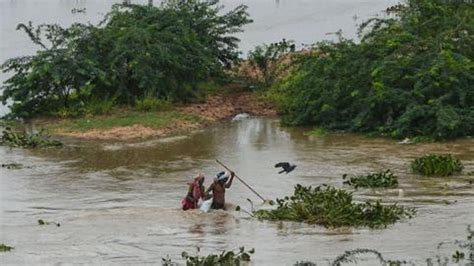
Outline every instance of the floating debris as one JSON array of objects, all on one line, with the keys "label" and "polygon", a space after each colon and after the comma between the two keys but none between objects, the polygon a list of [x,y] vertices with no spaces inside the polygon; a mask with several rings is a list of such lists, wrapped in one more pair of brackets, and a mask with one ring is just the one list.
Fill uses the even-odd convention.
[{"label": "floating debris", "polygon": [[3,168],[10,169],[22,169],[23,167],[23,165],[18,163],[3,163],[5,164],[1,164],[2,169]]},{"label": "floating debris", "polygon": [[53,222],[49,222],[42,220],[44,219],[39,219],[38,222],[39,225],[46,225],[53,224],[57,226],[58,227],[60,227],[60,223]]},{"label": "floating debris", "polygon": [[250,115],[247,113],[242,113],[238,114],[232,118],[232,121],[238,121],[249,118]]}]

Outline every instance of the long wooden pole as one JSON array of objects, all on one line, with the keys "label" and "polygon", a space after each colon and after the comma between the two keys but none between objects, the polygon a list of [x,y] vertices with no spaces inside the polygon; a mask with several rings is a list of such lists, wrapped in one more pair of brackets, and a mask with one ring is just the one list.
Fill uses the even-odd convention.
[{"label": "long wooden pole", "polygon": [[234,176],[246,186],[253,192],[261,199],[265,202],[267,201],[258,193],[249,185],[240,177],[235,174],[235,172],[230,169],[225,165],[223,163],[216,159],[216,162],[226,169],[227,170],[231,172],[234,172]]}]

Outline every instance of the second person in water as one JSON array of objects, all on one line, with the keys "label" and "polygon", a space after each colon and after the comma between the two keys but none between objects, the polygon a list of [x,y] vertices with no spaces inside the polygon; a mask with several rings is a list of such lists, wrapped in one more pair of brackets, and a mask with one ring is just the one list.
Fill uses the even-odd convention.
[{"label": "second person in water", "polygon": [[216,177],[213,182],[210,186],[206,191],[206,195],[207,194],[212,191],[212,202],[211,209],[221,209],[225,210],[225,195],[226,189],[231,187],[235,173],[233,172],[221,172],[216,175]]}]

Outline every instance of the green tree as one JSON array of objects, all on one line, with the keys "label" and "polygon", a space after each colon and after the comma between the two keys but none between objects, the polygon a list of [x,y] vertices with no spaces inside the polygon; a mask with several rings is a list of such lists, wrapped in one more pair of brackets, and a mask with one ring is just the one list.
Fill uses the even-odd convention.
[{"label": "green tree", "polygon": [[13,76],[4,83],[1,99],[5,104],[8,100],[13,100],[12,115],[25,117],[41,113],[55,112],[62,108],[80,109],[90,99],[115,99],[118,104],[133,104],[138,99],[151,96],[161,99],[176,101],[190,101],[199,93],[198,84],[223,75],[223,70],[237,60],[239,53],[237,49],[239,39],[232,35],[242,30],[242,26],[251,22],[243,5],[223,14],[217,0],[203,2],[195,0],[182,2],[168,1],[157,7],[128,4],[113,6],[111,11],[98,26],[79,24],[75,24],[68,28],[63,28],[57,25],[41,25],[35,28],[31,23],[19,25],[41,49],[34,56],[22,57],[8,60],[1,66],[4,72],[14,72]]},{"label": "green tree", "polygon": [[452,138],[474,134],[474,91],[471,86],[474,82],[474,5],[468,2],[454,1],[409,0],[406,5],[399,5],[386,10],[392,15],[383,19],[370,19],[360,27],[361,40],[359,44],[342,38],[337,42],[322,42],[315,44],[311,53],[302,54],[296,62],[294,69],[287,78],[275,87],[273,91],[284,115],[284,122],[293,125],[317,125],[326,129],[365,132],[376,132],[396,137],[426,136],[436,139]]}]

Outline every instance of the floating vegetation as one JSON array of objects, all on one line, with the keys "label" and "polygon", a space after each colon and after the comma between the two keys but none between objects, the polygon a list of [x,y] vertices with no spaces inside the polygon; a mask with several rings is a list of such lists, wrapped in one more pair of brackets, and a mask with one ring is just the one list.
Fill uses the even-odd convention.
[{"label": "floating vegetation", "polygon": [[300,262],[296,262],[293,266],[317,266],[317,264],[309,261],[298,261]]},{"label": "floating vegetation", "polygon": [[380,261],[381,265],[388,265],[392,266],[404,264],[408,263],[405,261],[399,261],[385,260],[380,252],[377,251],[372,249],[366,249],[360,248],[358,249],[357,249],[346,251],[341,255],[336,258],[332,263],[331,265],[334,266],[339,266],[343,264],[344,263],[357,263],[359,259],[358,256],[363,255],[374,255],[378,261]]},{"label": "floating vegetation", "polygon": [[0,252],[7,252],[13,250],[11,249],[15,249],[13,247],[5,245],[6,244],[0,244]]},{"label": "floating vegetation", "polygon": [[312,224],[319,224],[328,227],[353,226],[367,226],[371,228],[383,228],[400,220],[406,218],[410,218],[417,212],[412,208],[406,208],[397,204],[385,205],[380,201],[359,203],[353,202],[352,193],[326,185],[314,187],[310,186],[306,187],[298,184],[295,188],[293,196],[282,199],[277,199],[277,208],[270,210],[258,210],[253,212],[256,218],[270,220],[283,220],[301,222]]},{"label": "floating vegetation", "polygon": [[60,223],[54,222],[50,222],[42,220],[44,219],[39,219],[38,222],[39,225],[46,225],[53,224],[57,226],[58,227],[60,227]]},{"label": "floating vegetation", "polygon": [[5,164],[1,164],[2,169],[3,168],[10,169],[19,169],[23,168],[23,165],[18,163],[3,163]]},{"label": "floating vegetation", "polygon": [[43,131],[36,133],[25,133],[27,132],[20,133],[14,132],[10,127],[6,127],[0,140],[0,144],[5,144],[11,147],[35,148],[38,147],[61,147],[63,144],[59,141],[50,139],[50,136],[43,135]]},{"label": "floating vegetation", "polygon": [[346,181],[348,175],[346,174],[343,175],[344,184],[351,186],[355,188],[361,187],[380,188],[396,188],[398,185],[398,177],[389,169],[386,170],[368,174],[369,175],[362,175],[351,177]]},{"label": "floating vegetation", "polygon": [[[183,251],[181,255],[186,261],[186,266],[231,266],[229,265],[236,266],[241,265],[241,263],[250,262],[250,256],[255,252],[254,248],[247,251],[246,252],[245,247],[241,247],[236,251],[224,251],[220,254],[212,254],[205,256],[200,256],[199,254],[200,248],[197,249],[197,255],[193,256],[184,251]],[[173,265],[178,265],[167,258],[162,258],[162,265],[170,266]]]},{"label": "floating vegetation", "polygon": [[461,172],[464,166],[459,159],[453,157],[449,154],[445,155],[427,154],[422,157],[418,158],[410,164],[414,172],[419,173],[426,176],[448,176],[457,173]]},{"label": "floating vegetation", "polygon": [[328,131],[323,128],[315,128],[308,132],[308,134],[309,136],[320,137],[326,136],[328,133]]}]

